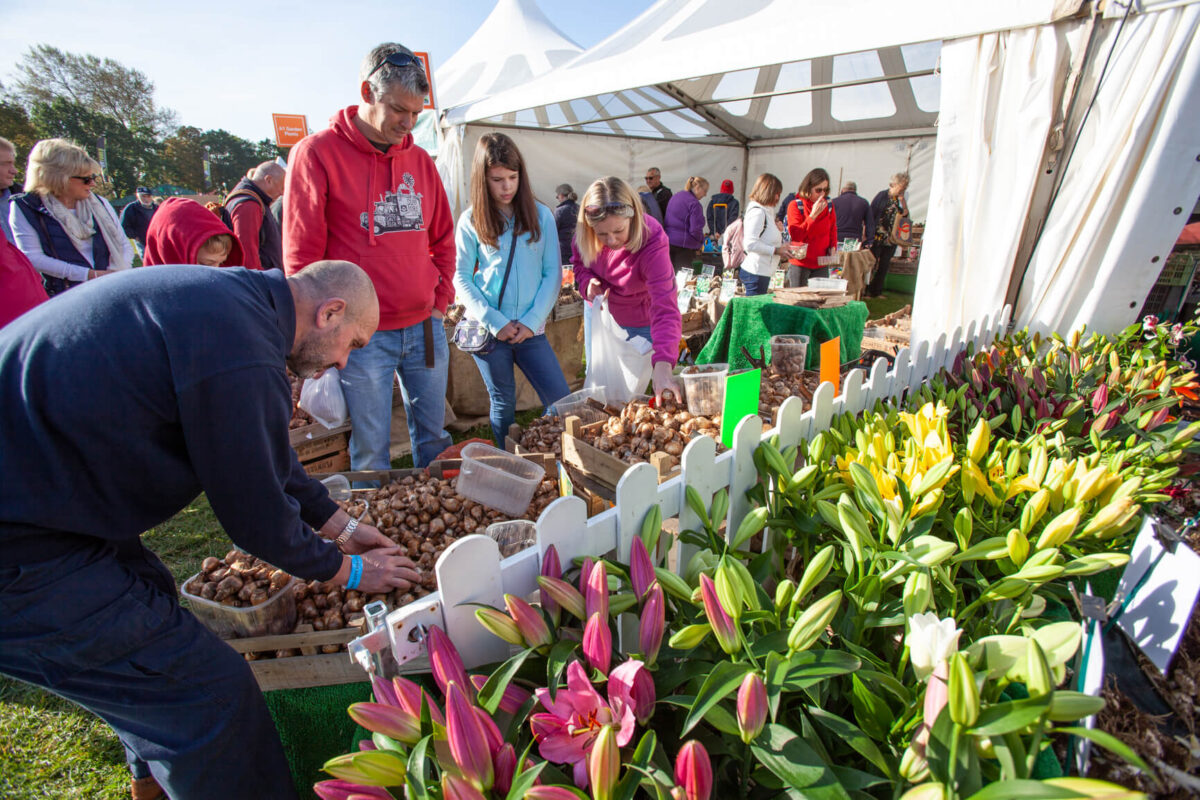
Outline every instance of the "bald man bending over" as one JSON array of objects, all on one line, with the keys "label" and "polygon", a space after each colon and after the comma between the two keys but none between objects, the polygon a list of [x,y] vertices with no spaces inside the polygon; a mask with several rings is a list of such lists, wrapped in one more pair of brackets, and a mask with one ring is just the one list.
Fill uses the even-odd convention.
[{"label": "bald man bending over", "polygon": [[244,660],[179,605],[171,573],[142,543],[141,534],[172,517],[203,492],[233,544],[302,579],[328,580],[368,593],[407,590],[417,578],[412,565],[374,526],[358,525],[330,499],[322,484],[306,476],[288,442],[291,396],[285,365],[305,377],[345,364],[350,351],[365,346],[378,326],[379,310],[372,283],[362,269],[345,261],[322,261],[287,279],[282,272],[185,266],[129,271],[86,284],[0,328],[0,391],[6,402],[5,422],[0,427],[0,672],[54,691],[97,714],[112,726],[127,749],[137,797],[155,797],[159,786],[173,798],[296,798],[285,755],[252,673]]},{"label": "bald man bending over", "polygon": [[244,257],[244,266],[253,269],[283,269],[281,227],[270,210],[272,202],[283,195],[286,170],[274,161],[265,161],[249,171],[226,197],[225,206],[230,215],[233,230],[242,246]]}]

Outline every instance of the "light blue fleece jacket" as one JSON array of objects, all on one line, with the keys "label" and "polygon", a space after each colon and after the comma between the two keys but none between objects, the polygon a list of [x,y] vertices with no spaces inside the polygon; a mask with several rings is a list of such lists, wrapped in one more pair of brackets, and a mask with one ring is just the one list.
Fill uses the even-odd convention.
[{"label": "light blue fleece jacket", "polygon": [[497,249],[481,243],[472,223],[472,208],[467,208],[461,215],[456,228],[457,261],[454,282],[457,301],[462,304],[468,317],[481,320],[493,335],[514,319],[536,333],[540,333],[556,301],[562,284],[562,271],[555,219],[551,210],[542,203],[536,203],[541,238],[534,242],[529,234],[523,234],[517,241],[508,284],[501,307],[497,305],[513,235],[511,220],[500,237]]}]

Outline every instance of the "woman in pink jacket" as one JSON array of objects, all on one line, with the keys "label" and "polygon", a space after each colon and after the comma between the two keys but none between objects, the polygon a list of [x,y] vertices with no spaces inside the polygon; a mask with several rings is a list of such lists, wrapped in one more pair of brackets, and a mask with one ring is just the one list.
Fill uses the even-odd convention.
[{"label": "woman in pink jacket", "polygon": [[677,360],[681,331],[681,320],[666,235],[661,225],[645,212],[637,194],[620,178],[610,176],[593,182],[582,198],[572,254],[575,281],[580,292],[589,302],[607,292],[608,307],[615,321],[628,332],[630,338],[641,336],[652,341],[653,386],[656,398],[669,388],[678,398],[681,394],[672,373]]}]

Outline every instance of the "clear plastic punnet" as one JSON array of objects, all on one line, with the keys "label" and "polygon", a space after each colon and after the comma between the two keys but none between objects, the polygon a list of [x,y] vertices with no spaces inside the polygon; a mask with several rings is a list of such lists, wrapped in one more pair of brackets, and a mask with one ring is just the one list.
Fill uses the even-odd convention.
[{"label": "clear plastic punnet", "polygon": [[457,492],[464,497],[513,517],[518,517],[525,513],[539,484],[546,474],[541,465],[483,443],[470,443],[461,450],[462,461],[456,487]]}]

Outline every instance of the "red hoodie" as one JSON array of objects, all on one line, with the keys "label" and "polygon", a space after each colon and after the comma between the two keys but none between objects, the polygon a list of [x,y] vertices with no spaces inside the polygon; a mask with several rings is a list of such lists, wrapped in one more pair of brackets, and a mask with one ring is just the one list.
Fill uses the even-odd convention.
[{"label": "red hoodie", "polygon": [[828,255],[830,247],[837,247],[837,225],[836,214],[832,205],[827,203],[820,216],[815,219],[809,217],[815,201],[797,196],[796,201],[788,205],[787,213],[787,227],[791,243],[808,243],[806,256],[804,260],[788,259],[791,265],[814,269],[822,268],[816,259]]},{"label": "red hoodie", "polygon": [[350,106],[331,118],[331,127],[303,139],[291,152],[286,181],[283,241],[285,271],[290,275],[321,259],[346,260],[361,266],[372,278],[380,301],[380,330],[399,329],[425,321],[434,308],[443,313],[454,297],[455,246],[454,224],[446,195],[432,158],[408,136],[383,154],[368,141],[354,122],[359,107]]},{"label": "red hoodie", "polygon": [[0,328],[28,310],[48,299],[42,280],[42,276],[34,267],[26,255],[0,234]]},{"label": "red hoodie", "polygon": [[197,264],[197,254],[203,244],[212,237],[221,234],[229,235],[233,240],[232,249],[222,266],[241,266],[244,262],[243,254],[237,238],[216,214],[196,201],[180,197],[172,197],[163,202],[152,219],[147,231],[145,252],[143,261],[146,266],[169,264]]}]

